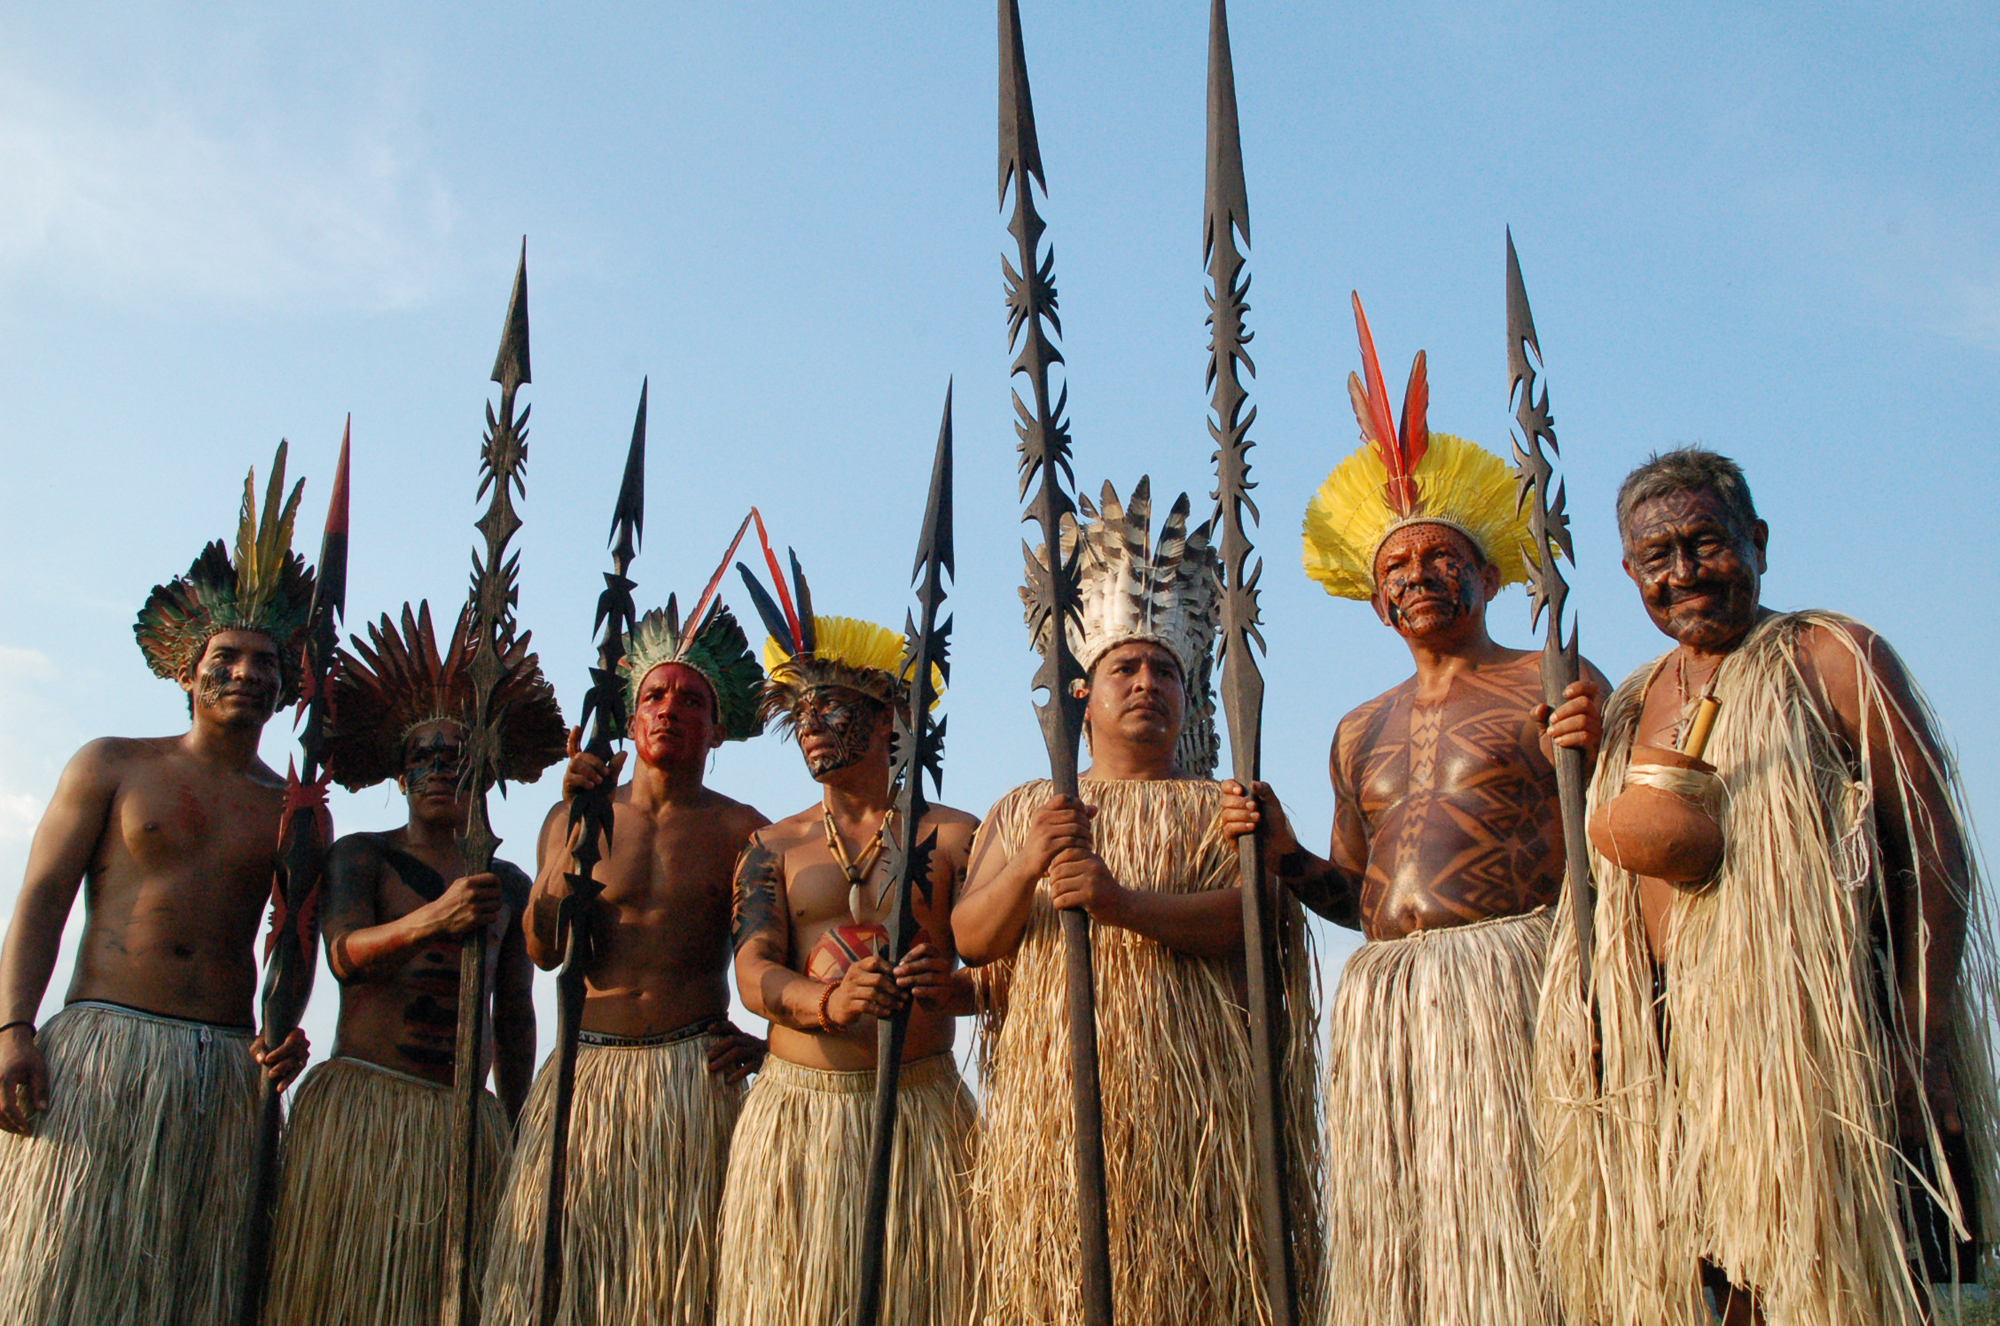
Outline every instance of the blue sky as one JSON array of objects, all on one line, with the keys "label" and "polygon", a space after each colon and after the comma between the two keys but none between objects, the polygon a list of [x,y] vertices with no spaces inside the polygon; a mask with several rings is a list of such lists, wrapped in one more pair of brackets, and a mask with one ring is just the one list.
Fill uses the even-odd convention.
[{"label": "blue sky", "polygon": [[[355,416],[351,626],[419,596],[455,608],[465,593],[480,417],[517,245],[528,236],[534,365],[520,611],[569,710],[581,696],[608,514],[642,375],[652,378],[648,535],[636,572],[645,604],[695,593],[749,503],[806,564],[820,609],[898,623],[946,378],[957,378],[959,623],[945,797],[978,811],[1043,762],[1028,704],[999,261],[1007,240],[995,202],[995,26],[991,5],[277,6],[0,3],[0,593],[0,906],[10,905],[32,828],[66,755],[90,736],[179,731],[181,696],[146,672],[129,630],[144,593],[230,527],[243,474],[286,436],[308,481],[301,549],[314,549],[343,415]],[[1407,675],[1406,651],[1361,605],[1330,600],[1298,571],[1298,519],[1317,480],[1357,443],[1343,381],[1356,362],[1347,291],[1361,290],[1391,379],[1428,350],[1435,425],[1505,450],[1502,227],[1512,224],[1533,298],[1576,520],[1583,649],[1617,677],[1662,648],[1617,567],[1609,504],[1619,476],[1655,448],[1698,440],[1740,458],[1773,529],[1768,603],[1845,609],[1884,630],[1924,682],[1962,753],[1976,817],[2000,815],[1993,674],[1992,421],[2000,399],[2000,183],[1994,175],[2000,17],[1971,5],[1234,4],[1231,15],[1253,225],[1252,294],[1270,685],[1265,766],[1312,837],[1331,819],[1324,753],[1338,715]],[[1209,488],[1200,228],[1206,4],[1023,4],[1062,304],[1078,471],[1090,488],[1151,472],[1159,496]],[[814,799],[795,752],[764,739],[720,754],[712,781],[776,817]],[[496,812],[505,852],[526,853],[554,785],[518,788]],[[343,829],[387,827],[400,810],[383,791],[335,799]],[[1514,589],[1495,604],[1496,635],[1528,644],[1526,600]],[[274,723],[265,753],[282,768],[290,729]],[[329,1047],[330,983],[310,1021]],[[1328,934],[1329,977],[1350,940]]]}]

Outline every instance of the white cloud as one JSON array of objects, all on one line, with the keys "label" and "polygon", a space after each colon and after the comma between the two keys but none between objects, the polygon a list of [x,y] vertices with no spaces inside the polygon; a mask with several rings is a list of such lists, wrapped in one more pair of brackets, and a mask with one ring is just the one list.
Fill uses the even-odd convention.
[{"label": "white cloud", "polygon": [[393,307],[421,298],[441,264],[453,214],[449,191],[426,163],[423,138],[399,97],[384,94],[358,109],[352,123],[328,126],[302,114],[292,124],[236,106],[231,113],[204,113],[162,91],[140,100],[44,84],[13,69],[0,73],[0,280],[53,279],[99,292],[151,292],[254,305],[333,301],[353,308]]}]

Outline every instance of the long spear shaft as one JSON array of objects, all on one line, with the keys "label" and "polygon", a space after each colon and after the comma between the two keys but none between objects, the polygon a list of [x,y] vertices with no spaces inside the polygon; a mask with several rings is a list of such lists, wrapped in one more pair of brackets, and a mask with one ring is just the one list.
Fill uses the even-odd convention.
[{"label": "long spear shaft", "polygon": [[[905,660],[911,679],[908,707],[896,715],[895,763],[893,772],[895,827],[886,857],[893,890],[886,959],[893,965],[905,958],[917,935],[912,893],[919,888],[930,901],[929,873],[936,831],[919,841],[917,828],[930,807],[921,785],[926,770],[941,792],[944,720],[932,721],[931,708],[937,697],[931,668],[948,677],[950,620],[938,624],[938,610],[946,594],[943,577],[954,573],[952,535],[952,391],[948,387],[924,522],[912,578],[919,581],[919,619],[906,621]],[[876,1087],[864,1201],[860,1262],[853,1326],[877,1326],[881,1303],[887,1215],[900,1068],[909,1015],[908,1006],[877,1022]]]},{"label": "long spear shaft", "polygon": [[[1537,369],[1541,354],[1510,228],[1507,233],[1507,333],[1510,405],[1515,406],[1517,503],[1526,507],[1532,546],[1529,565],[1532,626],[1547,612],[1546,631],[1541,670],[1546,704],[1561,705],[1565,688],[1581,676],[1575,622],[1571,622],[1566,644],[1563,638],[1563,618],[1569,587],[1560,567],[1561,558],[1575,563],[1565,490],[1550,458],[1559,452],[1545,384],[1537,395]],[[1565,845],[1567,898],[1577,939],[1581,996],[1589,1004],[1594,946],[1594,895],[1585,830],[1585,776],[1583,751],[1572,747],[1553,748]]]},{"label": "long spear shaft", "polygon": [[[484,552],[475,549],[470,594],[474,650],[468,669],[473,685],[474,706],[461,779],[472,795],[467,825],[459,841],[461,868],[467,875],[489,872],[500,840],[492,830],[486,793],[499,779],[502,714],[494,711],[491,699],[503,673],[502,653],[513,637],[519,555],[508,556],[507,548],[521,524],[512,500],[522,490],[529,409],[514,417],[517,388],[530,382],[529,333],[524,240],[500,347],[491,380],[501,385],[498,415],[489,402],[477,497],[490,497],[488,508],[476,526],[484,538]],[[485,926],[466,936],[461,950],[453,1104],[453,1138],[443,1312],[445,1326],[475,1326],[478,1315],[474,1279],[475,1212],[479,1209],[478,1121],[487,1023],[486,974],[490,946]]]},{"label": "long spear shaft", "polygon": [[[1031,635],[1048,640],[1032,685],[1049,696],[1037,710],[1049,755],[1054,793],[1075,798],[1078,793],[1078,750],[1084,705],[1076,684],[1087,680],[1070,646],[1067,627],[1079,614],[1078,554],[1063,551],[1062,523],[1076,509],[1065,485],[1072,481],[1065,389],[1052,400],[1051,369],[1063,361],[1049,334],[1061,335],[1051,253],[1043,258],[1040,241],[1046,226],[1034,208],[1032,180],[1046,193],[1016,0],[999,0],[999,194],[1003,205],[1011,182],[1016,200],[1008,231],[1016,239],[1019,268],[1003,258],[1010,348],[1016,352],[1009,376],[1028,375],[1034,400],[1032,411],[1014,390],[1021,495],[1028,503],[1027,519],[1039,524],[1048,557],[1045,571],[1030,552],[1026,560],[1037,616]],[[1113,1313],[1090,920],[1081,909],[1061,911],[1074,1105],[1074,1164],[1077,1187],[1082,1309],[1087,1326],[1110,1326]]]},{"label": "long spear shaft", "polygon": [[[348,523],[350,420],[344,431],[316,574],[302,672],[306,684],[300,700],[301,768],[288,771],[286,805],[280,829],[283,924],[275,929],[260,1002],[264,1044],[275,1049],[300,1022],[316,961],[317,903],[332,829],[325,811],[324,763],[330,700],[328,692],[336,657],[339,620],[344,612]],[[260,1105],[246,1240],[246,1257],[238,1320],[242,1326],[257,1326],[268,1282],[268,1259],[282,1118],[280,1095],[270,1080],[260,1076]],[[298,979],[303,964],[307,979]]]},{"label": "long spear shaft", "polygon": [[[1225,0],[1212,0],[1209,59],[1204,256],[1208,269],[1211,340],[1207,375],[1212,394],[1209,432],[1214,441],[1223,577],[1222,702],[1230,739],[1233,777],[1248,790],[1260,779],[1263,680],[1255,653],[1266,647],[1259,628],[1260,559],[1251,567],[1252,545],[1243,517],[1260,518],[1249,491],[1248,431],[1256,416],[1238,371],[1256,372],[1246,348],[1252,336],[1243,326],[1249,283],[1236,236],[1249,245],[1250,227]],[[1297,1306],[1287,1178],[1280,1045],[1285,1024],[1273,915],[1276,905],[1263,869],[1263,836],[1260,831],[1237,839],[1253,1073],[1251,1111],[1259,1181],[1266,1292],[1273,1326],[1294,1326]]]},{"label": "long spear shaft", "polygon": [[[589,921],[593,903],[604,887],[592,873],[612,842],[615,788],[607,781],[574,797],[569,808],[570,869],[566,875],[567,895],[558,908],[557,931],[562,938],[563,960],[557,975],[558,1019],[548,1167],[541,1227],[537,1326],[554,1326],[562,1300],[567,1146],[589,952]],[[644,381],[608,541],[614,562],[599,598],[594,625],[601,638],[581,721],[591,726],[585,751],[609,763],[615,742],[625,738],[628,718],[619,666],[636,614],[629,569],[642,541],[648,384]]]}]

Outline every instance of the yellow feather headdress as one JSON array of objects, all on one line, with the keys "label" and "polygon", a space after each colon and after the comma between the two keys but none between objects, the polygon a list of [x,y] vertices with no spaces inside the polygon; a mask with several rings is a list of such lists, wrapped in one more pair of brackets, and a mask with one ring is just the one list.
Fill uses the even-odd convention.
[{"label": "yellow feather headdress", "polygon": [[162,678],[175,679],[198,661],[210,638],[225,630],[246,630],[269,636],[279,647],[283,678],[279,707],[295,702],[299,691],[304,645],[315,574],[290,547],[303,479],[284,497],[287,445],[279,442],[261,515],[256,504],[254,467],[245,482],[233,560],[221,539],[206,546],[184,575],[152,589],[135,622],[135,638],[152,671]]},{"label": "yellow feather headdress", "polygon": [[1519,506],[1514,471],[1504,460],[1472,442],[1427,428],[1428,387],[1424,354],[1417,353],[1399,427],[1390,417],[1386,391],[1368,326],[1357,294],[1353,302],[1367,380],[1350,373],[1349,388],[1364,444],[1331,472],[1306,508],[1303,533],[1303,563],[1307,574],[1336,596],[1367,601],[1374,594],[1374,561],[1387,537],[1409,524],[1438,523],[1460,531],[1500,570],[1502,586],[1527,580],[1526,553],[1531,541],[1526,518]]},{"label": "yellow feather headdress", "polygon": [[[868,620],[813,614],[810,591],[795,554],[790,555],[793,585],[789,593],[767,542],[764,549],[776,590],[775,600],[741,562],[739,571],[770,634],[762,651],[767,677],[759,703],[759,716],[765,724],[787,721],[808,692],[825,686],[853,690],[895,710],[908,704],[912,664],[905,658],[905,637]],[[933,694],[941,699],[944,686],[942,671],[932,665]]]}]

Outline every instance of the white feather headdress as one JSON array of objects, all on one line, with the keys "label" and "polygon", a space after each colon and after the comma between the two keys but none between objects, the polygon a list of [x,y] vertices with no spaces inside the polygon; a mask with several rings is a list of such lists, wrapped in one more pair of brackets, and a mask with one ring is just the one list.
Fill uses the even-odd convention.
[{"label": "white feather headdress", "polygon": [[[1188,706],[1176,758],[1183,773],[1205,775],[1213,770],[1218,752],[1212,686],[1213,649],[1220,621],[1220,569],[1208,522],[1189,529],[1190,500],[1185,493],[1176,498],[1154,544],[1150,527],[1150,479],[1143,476],[1122,505],[1113,485],[1106,481],[1097,507],[1080,494],[1078,515],[1065,518],[1062,537],[1065,558],[1078,555],[1080,620],[1069,623],[1070,647],[1087,674],[1110,649],[1132,641],[1148,641],[1165,647],[1180,664]],[[1031,551],[1030,579],[1046,574],[1046,546]],[[1032,591],[1025,586],[1020,590],[1031,629],[1036,625]],[[1035,640],[1037,650],[1046,646],[1046,620]]]}]

